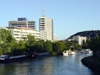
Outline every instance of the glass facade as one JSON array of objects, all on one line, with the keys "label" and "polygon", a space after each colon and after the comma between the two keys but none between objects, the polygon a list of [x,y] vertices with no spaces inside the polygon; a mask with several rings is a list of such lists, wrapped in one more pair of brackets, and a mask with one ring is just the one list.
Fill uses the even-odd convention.
[{"label": "glass facade", "polygon": [[26,27],[26,24],[10,24],[13,26],[21,25],[25,25]]}]

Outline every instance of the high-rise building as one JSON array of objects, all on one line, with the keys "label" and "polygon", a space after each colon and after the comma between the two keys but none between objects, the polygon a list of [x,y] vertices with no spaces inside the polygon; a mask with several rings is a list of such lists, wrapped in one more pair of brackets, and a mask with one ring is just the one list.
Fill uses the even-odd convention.
[{"label": "high-rise building", "polygon": [[[39,23],[39,30],[41,31],[45,30],[43,31],[47,33],[46,34],[45,37],[46,35],[46,40],[54,41],[53,40],[53,19],[52,18],[48,18],[44,16],[42,16],[41,18],[40,16]],[[40,38],[42,36],[41,34]],[[42,32],[42,34],[43,34],[43,33]]]},{"label": "high-rise building", "polygon": [[24,27],[25,27],[36,30],[36,22],[34,21],[27,21],[27,19],[25,18],[18,18],[18,21],[9,21],[9,26]]},{"label": "high-rise building", "polygon": [[47,32],[43,31],[45,30],[40,30],[40,39],[45,40],[46,42],[47,38]]}]

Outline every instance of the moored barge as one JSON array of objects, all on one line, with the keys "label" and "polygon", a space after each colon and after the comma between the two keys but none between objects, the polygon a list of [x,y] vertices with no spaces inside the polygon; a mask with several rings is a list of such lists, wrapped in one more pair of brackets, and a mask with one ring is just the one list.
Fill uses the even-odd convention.
[{"label": "moored barge", "polygon": [[30,58],[38,58],[47,57],[51,56],[51,53],[50,52],[42,53],[41,53],[34,52],[30,54]]},{"label": "moored barge", "polygon": [[7,63],[16,61],[20,61],[26,59],[27,58],[26,55],[22,55],[14,56],[9,57],[8,55],[1,55],[0,58],[0,63]]}]

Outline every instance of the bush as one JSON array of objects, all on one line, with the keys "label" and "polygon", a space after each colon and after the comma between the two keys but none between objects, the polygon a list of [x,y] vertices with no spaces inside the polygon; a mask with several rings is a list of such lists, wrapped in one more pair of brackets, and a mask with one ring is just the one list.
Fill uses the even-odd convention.
[{"label": "bush", "polygon": [[56,56],[58,54],[56,52],[52,52],[52,56]]}]

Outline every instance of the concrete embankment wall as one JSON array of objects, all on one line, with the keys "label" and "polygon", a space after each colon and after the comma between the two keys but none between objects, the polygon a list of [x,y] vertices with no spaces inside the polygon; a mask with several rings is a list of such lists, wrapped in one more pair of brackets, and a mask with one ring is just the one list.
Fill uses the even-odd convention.
[{"label": "concrete embankment wall", "polygon": [[88,56],[90,57],[86,57],[81,60],[84,65],[95,71],[99,71],[100,73],[100,62],[97,61],[92,59],[92,56]]}]

